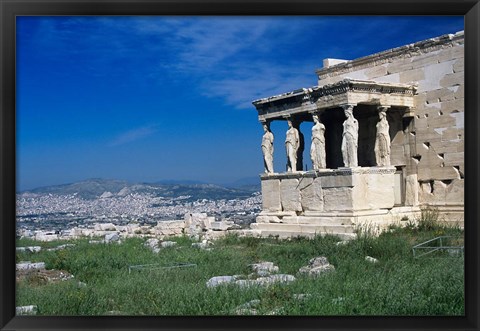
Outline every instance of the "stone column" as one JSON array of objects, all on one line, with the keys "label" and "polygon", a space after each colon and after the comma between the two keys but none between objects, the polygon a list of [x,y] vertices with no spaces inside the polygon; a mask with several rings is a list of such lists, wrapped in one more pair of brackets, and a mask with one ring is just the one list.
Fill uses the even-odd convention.
[{"label": "stone column", "polygon": [[264,130],[264,134],[262,138],[262,143],[261,145],[264,161],[265,174],[271,174],[274,172],[273,167],[273,159],[274,145],[273,147],[274,138],[273,134],[270,130],[270,123],[268,122],[263,122],[262,125]]},{"label": "stone column", "polygon": [[297,129],[299,136],[299,146],[297,152],[297,159],[296,170],[298,171],[302,171],[303,169],[303,154],[305,146],[304,137],[303,133],[301,132],[300,127],[301,122],[299,121],[294,121],[293,124],[296,129]]},{"label": "stone column", "polygon": [[379,117],[380,119],[376,126],[376,137],[374,150],[375,154],[376,164],[378,166],[391,166],[390,154],[391,156],[391,143],[389,131],[389,126],[388,121],[386,116],[386,112],[389,107],[379,106],[378,111]]},{"label": "stone column", "polygon": [[285,143],[287,158],[287,172],[293,172],[297,171],[298,167],[298,154],[300,147],[300,137],[298,129],[294,127],[292,119],[288,117],[287,122],[289,127],[286,133],[286,138]]},{"label": "stone column", "polygon": [[312,127],[311,144],[310,155],[311,157],[313,170],[318,170],[326,168],[326,163],[325,140],[325,127],[320,121],[320,114],[316,113],[313,113],[312,116],[314,122],[314,126]]},{"label": "stone column", "polygon": [[341,147],[344,165],[346,167],[358,167],[358,133],[359,127],[358,122],[353,115],[353,111],[354,105],[348,104],[341,106],[343,107],[346,118],[343,124],[342,145]]}]

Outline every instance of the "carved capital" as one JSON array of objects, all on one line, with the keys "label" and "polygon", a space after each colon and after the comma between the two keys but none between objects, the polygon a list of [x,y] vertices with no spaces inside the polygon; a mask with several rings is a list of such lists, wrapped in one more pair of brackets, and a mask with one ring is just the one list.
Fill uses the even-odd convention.
[{"label": "carved capital", "polygon": [[405,111],[403,117],[406,118],[411,118],[415,116],[415,112],[416,108],[414,107],[407,107]]},{"label": "carved capital", "polygon": [[340,105],[341,109],[342,107],[344,111],[346,111],[353,112],[353,108],[357,105],[353,104],[343,104],[345,105]]},{"label": "carved capital", "polygon": [[386,112],[390,107],[391,106],[387,106],[379,105],[378,107],[377,105],[377,110],[379,113],[384,112]]}]

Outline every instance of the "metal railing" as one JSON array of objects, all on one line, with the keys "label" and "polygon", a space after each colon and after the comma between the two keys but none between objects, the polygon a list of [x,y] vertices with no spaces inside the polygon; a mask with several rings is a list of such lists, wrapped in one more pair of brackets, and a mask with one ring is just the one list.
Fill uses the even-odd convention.
[{"label": "metal railing", "polygon": [[198,264],[190,263],[183,263],[179,262],[177,263],[173,263],[169,265],[159,264],[151,264],[137,265],[133,265],[129,266],[129,273],[131,273],[133,269],[134,270],[139,270],[137,271],[146,270],[167,270],[177,268],[196,267],[197,265]]},{"label": "metal railing", "polygon": [[[440,236],[416,245],[412,249],[414,258],[417,258],[428,255],[438,257],[458,257],[464,255],[464,250],[463,237],[455,236]],[[435,252],[440,254],[434,254]]]}]

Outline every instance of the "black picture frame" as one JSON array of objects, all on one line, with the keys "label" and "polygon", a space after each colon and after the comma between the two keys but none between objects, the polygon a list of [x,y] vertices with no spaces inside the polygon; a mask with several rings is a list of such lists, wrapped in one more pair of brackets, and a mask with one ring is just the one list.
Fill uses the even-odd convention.
[{"label": "black picture frame", "polygon": [[[426,329],[439,330],[479,330],[480,321],[479,298],[479,221],[478,204],[479,189],[478,170],[480,154],[478,149],[480,126],[478,113],[480,109],[479,69],[480,49],[479,31],[480,5],[477,0],[402,0],[385,1],[375,0],[299,0],[235,0],[231,1],[211,0],[145,0],[141,1],[127,0],[98,1],[80,0],[0,0],[1,48],[0,57],[1,69],[0,172],[0,237],[0,330],[123,330],[238,329],[261,330],[274,329],[369,330],[373,329],[420,330]],[[283,317],[278,316],[244,317],[187,317],[181,316],[151,317],[59,317],[15,316],[15,216],[16,170],[15,155],[15,19],[16,15],[465,15],[465,86],[465,170],[465,317]]]}]

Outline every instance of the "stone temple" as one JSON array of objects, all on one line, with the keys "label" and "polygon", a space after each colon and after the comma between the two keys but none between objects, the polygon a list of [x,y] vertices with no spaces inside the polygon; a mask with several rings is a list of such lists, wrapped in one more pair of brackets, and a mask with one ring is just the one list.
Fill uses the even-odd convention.
[{"label": "stone temple", "polygon": [[[463,225],[464,209],[464,33],[462,31],[422,41],[352,60],[324,59],[322,68],[317,70],[318,85],[252,101],[265,132],[261,142],[266,172],[260,176],[263,202],[262,211],[250,228],[260,231],[262,236],[277,235],[281,237],[302,236],[330,233],[352,238],[356,226],[368,226],[374,229],[382,229],[392,223],[416,219],[423,207],[430,206],[438,209],[441,219]],[[273,138],[285,142],[285,150],[275,150],[275,153],[287,153],[287,166],[279,171],[273,168]],[[285,134],[275,136],[270,130],[271,121],[286,121]],[[301,132],[303,122],[315,122],[311,132]],[[305,157],[311,157],[313,169],[306,172],[303,166]],[[307,138],[311,143],[311,151],[303,151]]]}]

